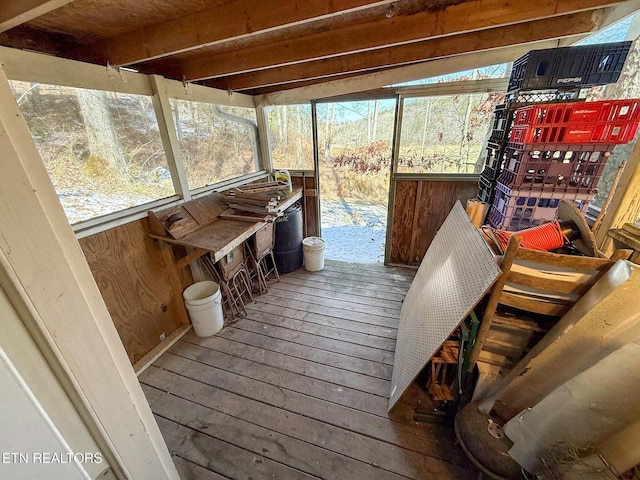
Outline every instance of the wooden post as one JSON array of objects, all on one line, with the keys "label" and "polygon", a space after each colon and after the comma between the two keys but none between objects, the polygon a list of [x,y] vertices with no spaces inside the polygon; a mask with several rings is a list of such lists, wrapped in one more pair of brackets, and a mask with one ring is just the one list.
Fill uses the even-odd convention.
[{"label": "wooden post", "polygon": [[620,179],[619,185],[607,212],[606,211],[596,236],[598,243],[605,254],[611,254],[613,250],[612,242],[605,236],[610,229],[620,228],[626,223],[634,223],[640,215],[640,142],[637,142],[635,147],[627,163],[627,166]]},{"label": "wooden post", "polygon": [[156,75],[150,75],[149,78],[153,93],[153,104],[163,145],[165,152],[175,191],[178,195],[186,201],[190,200],[191,196],[186,175],[184,168],[183,159],[178,140],[175,126],[163,77]]},{"label": "wooden post", "polygon": [[260,147],[262,160],[261,165],[257,165],[256,170],[264,170],[268,172],[273,172],[273,162],[272,157],[267,114],[264,107],[258,107],[256,110],[256,114],[258,129],[258,136]]}]

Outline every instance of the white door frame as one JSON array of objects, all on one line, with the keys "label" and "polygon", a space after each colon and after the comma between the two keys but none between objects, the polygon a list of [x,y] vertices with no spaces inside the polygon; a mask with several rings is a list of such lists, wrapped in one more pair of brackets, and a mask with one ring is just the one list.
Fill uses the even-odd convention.
[{"label": "white door frame", "polygon": [[3,154],[0,182],[0,283],[54,370],[67,388],[67,392],[108,458],[117,476],[133,480],[178,480],[178,474],[87,263],[66,217],[22,115],[16,103],[4,70],[0,68],[0,150]]}]

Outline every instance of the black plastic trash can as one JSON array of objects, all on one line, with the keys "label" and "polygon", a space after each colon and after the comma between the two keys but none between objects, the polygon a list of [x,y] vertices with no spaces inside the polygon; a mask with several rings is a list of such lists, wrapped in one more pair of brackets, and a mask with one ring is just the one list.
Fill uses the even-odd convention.
[{"label": "black plastic trash can", "polygon": [[277,268],[279,273],[287,273],[297,270],[303,266],[303,251],[302,247],[303,233],[303,221],[302,208],[300,203],[296,203],[284,211],[283,216],[277,218],[275,222],[275,243],[273,251]]}]

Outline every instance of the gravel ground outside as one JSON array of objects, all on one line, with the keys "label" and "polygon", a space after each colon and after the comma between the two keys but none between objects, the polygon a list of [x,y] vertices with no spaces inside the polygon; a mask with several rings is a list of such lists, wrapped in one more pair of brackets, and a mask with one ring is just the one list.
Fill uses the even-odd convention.
[{"label": "gravel ground outside", "polygon": [[339,200],[326,200],[321,200],[322,236],[325,241],[325,259],[362,263],[382,263],[384,259],[386,228],[387,206],[379,204],[369,204],[350,202]]},{"label": "gravel ground outside", "polygon": [[138,205],[144,204],[153,200],[142,196],[127,196],[119,194],[105,194],[81,191],[62,191],[58,193],[58,197],[64,209],[68,219],[71,224],[81,221],[91,219],[97,216],[119,211]]}]

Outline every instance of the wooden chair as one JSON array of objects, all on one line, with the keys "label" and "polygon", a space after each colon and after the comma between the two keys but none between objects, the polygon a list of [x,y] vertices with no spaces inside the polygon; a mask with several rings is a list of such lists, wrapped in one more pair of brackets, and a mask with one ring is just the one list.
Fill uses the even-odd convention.
[{"label": "wooden chair", "polygon": [[452,401],[456,398],[457,375],[459,362],[460,346],[459,342],[451,340],[446,340],[438,351],[430,360],[431,366],[431,370],[426,385],[427,391],[434,401]]},{"label": "wooden chair", "polygon": [[563,255],[520,248],[520,237],[514,235],[510,240],[501,267],[502,273],[491,290],[467,368],[470,373],[477,364],[480,370],[484,367],[485,373],[494,375],[502,368],[502,375],[511,368],[582,296],[614,263],[612,259]]}]

